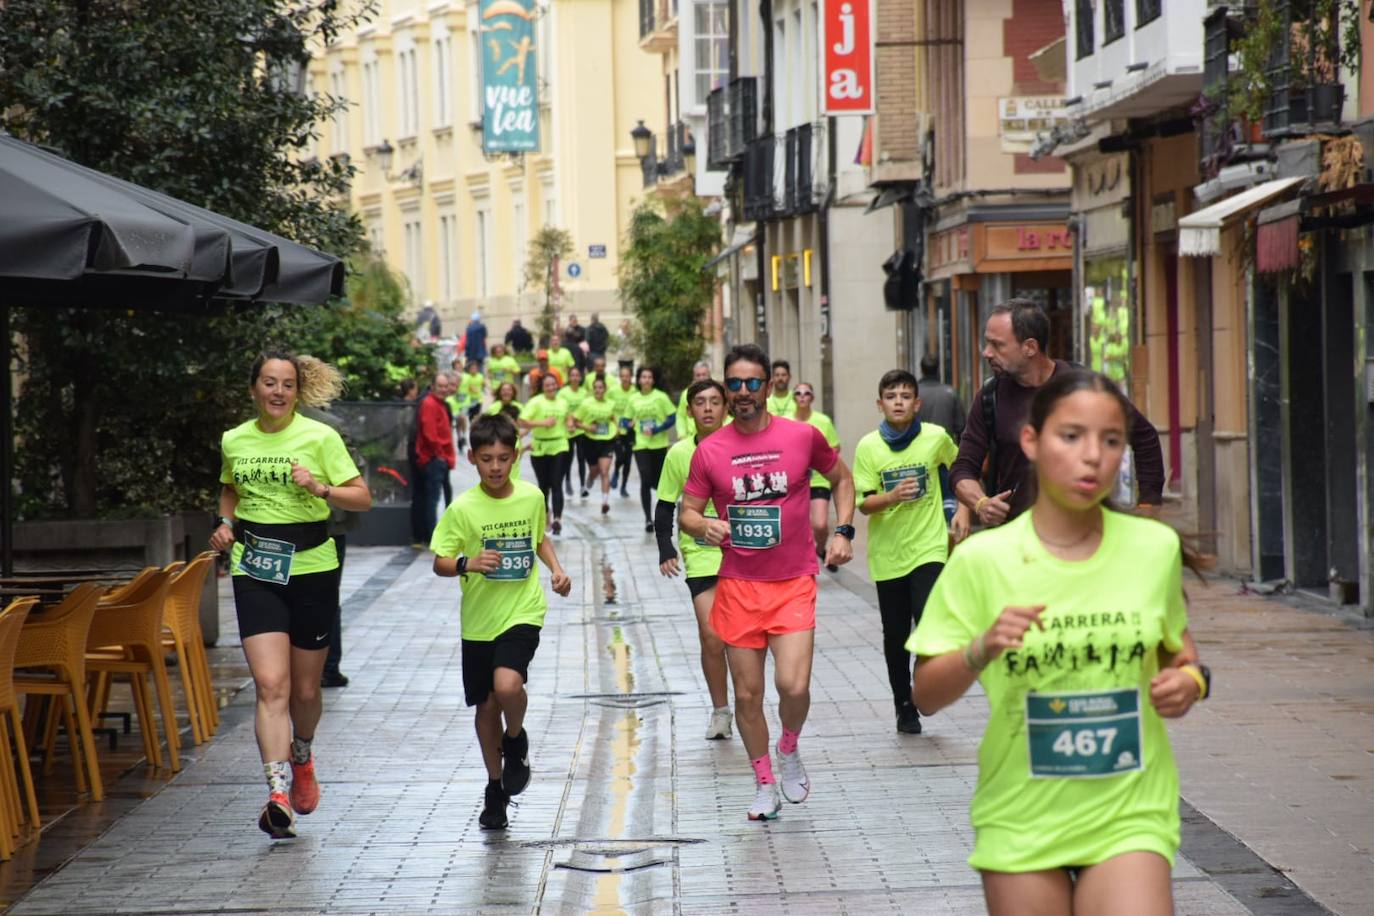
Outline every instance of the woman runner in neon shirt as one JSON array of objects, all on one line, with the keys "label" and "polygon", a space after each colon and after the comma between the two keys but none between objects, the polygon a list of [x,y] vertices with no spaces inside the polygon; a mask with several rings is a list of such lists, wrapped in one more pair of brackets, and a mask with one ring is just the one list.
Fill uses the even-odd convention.
[{"label": "woman runner in neon shirt", "polygon": [[1128,437],[1129,404],[1113,383],[1101,374],[1077,371],[1058,374],[1036,393],[1020,445],[1036,470],[1034,507],[1008,524],[976,534],[955,551],[938,579],[908,648],[917,654],[913,699],[927,716],[957,700],[979,679],[992,712],[979,751],[979,777],[969,814],[977,836],[969,863],[980,871],[991,916],[1026,914],[1171,914],[1171,866],[1179,844],[1179,779],[1163,719],[1180,717],[1208,691],[1211,673],[1199,664],[1187,627],[1179,536],[1163,523],[1115,512],[1103,503],[1114,486]]},{"label": "woman runner in neon shirt", "polygon": [[331,507],[359,513],[371,508],[371,495],[338,432],[327,425],[297,413],[298,403],[323,408],[342,392],[342,380],[337,370],[311,357],[270,350],[256,357],[250,375],[250,390],[258,416],[223,434],[219,521],[209,543],[215,551],[231,550],[230,566],[240,637],[256,690],[255,731],[270,795],[259,817],[259,827],[275,839],[295,836],[295,815],[314,812],[320,797],[311,744],[322,712],[320,685],[338,605],[338,556],[326,529]]}]

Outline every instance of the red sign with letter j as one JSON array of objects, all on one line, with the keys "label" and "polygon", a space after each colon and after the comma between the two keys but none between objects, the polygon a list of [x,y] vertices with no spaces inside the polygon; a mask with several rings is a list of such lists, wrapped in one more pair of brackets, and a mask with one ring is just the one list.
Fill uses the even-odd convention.
[{"label": "red sign with letter j", "polygon": [[872,26],[872,0],[823,0],[821,37],[822,43],[823,108],[825,114],[870,114],[875,111],[874,92],[874,60]]}]

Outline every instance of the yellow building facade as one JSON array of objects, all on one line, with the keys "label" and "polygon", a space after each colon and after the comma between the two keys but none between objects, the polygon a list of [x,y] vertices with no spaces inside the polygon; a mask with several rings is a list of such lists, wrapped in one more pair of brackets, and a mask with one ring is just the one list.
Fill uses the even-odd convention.
[{"label": "yellow building facade", "polygon": [[643,172],[629,133],[639,120],[664,119],[661,66],[640,48],[637,0],[546,0],[536,6],[534,61],[538,71],[540,148],[533,153],[486,155],[482,149],[481,42],[500,39],[480,29],[479,3],[384,0],[372,20],[319,51],[310,68],[310,90],[348,99],[349,108],[322,127],[314,153],[321,158],[346,155],[359,169],[349,195],[374,249],[409,280],[415,307],[432,300],[448,333],[459,333],[473,311],[480,310],[493,338],[499,340],[515,317],[532,329],[543,302],[543,292],[525,289],[523,278],[529,240],[546,224],[570,232],[575,251],[561,269],[562,314],[576,313],[583,324],[594,311],[609,328],[617,327],[623,308],[616,291],[618,254],[634,202],[644,195]]}]

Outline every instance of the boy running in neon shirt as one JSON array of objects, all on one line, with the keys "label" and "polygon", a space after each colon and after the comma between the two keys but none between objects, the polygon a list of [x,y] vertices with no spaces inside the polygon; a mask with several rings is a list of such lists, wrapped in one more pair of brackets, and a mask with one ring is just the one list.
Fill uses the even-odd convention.
[{"label": "boy running in neon shirt", "polygon": [[552,591],[566,598],[572,586],[545,534],[545,501],[538,487],[509,478],[517,454],[518,432],[506,415],[483,416],[471,425],[468,459],[478,470],[481,483],[460,495],[445,512],[434,532],[430,549],[436,554],[433,569],[438,576],[461,578],[462,669],[466,704],[475,708],[476,728],[488,776],[480,822],[482,829],[504,829],[508,823],[506,809],[511,797],[523,791],[530,780],[529,743],[523,726],[528,700],[525,688],[529,665],[538,646],[547,603],[534,563],[535,555],[550,569]]},{"label": "boy running in neon shirt", "polygon": [[[860,500],[859,511],[869,517],[868,568],[877,590],[883,633],[883,647],[896,713],[897,732],[921,734],[920,716],[912,701],[910,656],[904,644],[919,621],[927,598],[947,558],[950,537],[941,494],[954,492],[948,482],[948,470],[958,452],[948,432],[939,426],[914,419],[921,406],[916,377],[903,370],[890,370],[880,379],[878,406],[884,417],[881,426],[861,439],[854,455],[854,482]],[[954,515],[952,530],[956,542],[966,536],[972,511],[962,505]]]}]

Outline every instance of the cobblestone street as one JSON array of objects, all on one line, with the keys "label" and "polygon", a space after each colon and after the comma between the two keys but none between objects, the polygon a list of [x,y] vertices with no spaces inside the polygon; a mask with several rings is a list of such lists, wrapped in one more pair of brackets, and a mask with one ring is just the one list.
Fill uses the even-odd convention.
[{"label": "cobblestone street", "polygon": [[[860,560],[836,576],[822,574],[812,712],[801,743],[814,788],[811,799],[766,825],[745,820],[753,780],[740,742],[702,740],[710,705],[701,679],[694,622],[683,583],[661,577],[635,500],[615,500],[609,522],[598,518],[596,501],[571,505],[557,549],[575,584],[570,599],[553,598],[530,681],[529,731],[536,775],[503,833],[478,830],[484,774],[460,680],[456,582],[432,576],[429,555],[396,548],[350,549],[344,587],[346,689],[331,691],[316,747],[325,798],[294,841],[270,842],[253,826],[265,793],[252,732],[252,687],[234,696],[218,739],[189,753],[186,769],[39,883],[11,909],[17,914],[270,912],[277,913],[981,913],[984,901],[976,875],[965,863],[972,837],[966,816],[985,704],[977,693],[927,721],[924,736],[894,732],[872,592]],[[1328,616],[1237,593],[1236,582],[1191,586],[1195,634],[1217,677],[1217,696],[1171,728],[1182,773],[1185,840],[1174,874],[1178,912],[1193,914],[1367,913],[1374,894],[1374,635]],[[232,626],[219,643],[226,660],[239,651]]]}]

